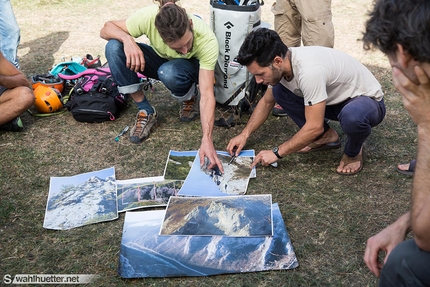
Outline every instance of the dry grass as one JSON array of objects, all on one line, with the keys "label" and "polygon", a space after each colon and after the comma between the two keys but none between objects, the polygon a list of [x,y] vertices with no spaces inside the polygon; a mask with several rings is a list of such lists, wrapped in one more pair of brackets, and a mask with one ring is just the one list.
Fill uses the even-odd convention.
[{"label": "dry grass", "polygon": [[[154,286],[375,286],[377,281],[364,265],[362,258],[366,239],[405,212],[409,206],[411,179],[395,172],[395,164],[411,160],[415,155],[416,142],[415,127],[401,104],[401,98],[392,85],[390,71],[385,57],[378,52],[364,53],[360,40],[366,12],[372,1],[333,0],[334,21],[336,33],[335,47],[352,55],[367,65],[380,81],[386,94],[387,116],[383,123],[374,129],[365,146],[365,160],[363,172],[355,176],[341,177],[334,172],[342,151],[329,151],[308,155],[292,155],[282,160],[278,168],[257,168],[257,178],[250,181],[247,194],[272,194],[274,202],[278,202],[297,254],[300,266],[295,270],[226,275],[201,278],[179,278],[123,280],[116,274],[124,215],[115,221],[91,225],[66,231],[50,231],[42,228],[50,176],[68,176],[115,166],[117,180],[162,175],[169,150],[193,150],[199,147],[201,136],[200,122],[182,124],[177,119],[179,105],[170,99],[162,85],[158,83],[149,98],[160,113],[160,126],[143,145],[133,145],[125,137],[118,143],[114,142],[115,135],[127,125],[132,124],[137,109],[133,106],[126,110],[118,120],[95,125],[75,122],[69,113],[51,117],[36,118],[24,113],[23,118],[26,129],[21,133],[0,133],[0,262],[0,278],[5,274],[79,274],[88,273],[102,275],[94,286],[122,286],[131,285]],[[46,72],[63,57],[82,56],[87,53],[103,55],[105,41],[99,38],[99,31],[105,21],[125,17],[136,9],[150,3],[150,0],[109,1],[81,0],[13,0],[15,12],[22,31],[22,38],[19,53],[23,71],[29,76]],[[271,116],[268,123],[261,127],[249,141],[247,148],[258,150],[270,148],[289,138],[298,130],[291,120]],[[231,137],[239,133],[244,126],[240,125],[229,129],[215,128],[214,141],[217,149],[223,150]],[[184,7],[209,21],[209,1],[182,0]],[[263,5],[263,20],[272,24],[271,0]],[[337,124],[333,123],[333,127],[339,132],[344,143],[344,135]]]}]

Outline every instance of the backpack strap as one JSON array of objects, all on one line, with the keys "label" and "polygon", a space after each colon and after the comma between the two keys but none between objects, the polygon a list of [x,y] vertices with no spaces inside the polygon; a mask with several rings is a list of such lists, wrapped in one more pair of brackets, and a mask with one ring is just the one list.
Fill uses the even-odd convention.
[{"label": "backpack strap", "polygon": [[95,68],[97,69],[90,68],[92,69],[87,69],[84,71],[74,75],[72,75],[58,74],[59,77],[65,80],[73,80],[77,79],[86,75],[92,74],[101,75],[103,76],[111,73],[109,68]]},{"label": "backpack strap", "polygon": [[[90,74],[94,74],[103,76],[109,74],[111,74],[110,68],[108,67],[103,67],[99,68],[91,68],[74,75],[72,75],[58,74],[59,77],[65,80],[74,80],[86,75]],[[147,77],[140,73],[137,73],[138,77],[144,79],[148,78]]]}]

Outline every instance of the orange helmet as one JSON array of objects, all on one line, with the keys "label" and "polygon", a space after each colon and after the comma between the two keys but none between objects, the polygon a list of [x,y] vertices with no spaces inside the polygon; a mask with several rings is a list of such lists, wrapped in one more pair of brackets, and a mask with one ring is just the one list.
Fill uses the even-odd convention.
[{"label": "orange helmet", "polygon": [[31,77],[31,84],[34,91],[38,86],[40,86],[41,85],[54,88],[61,92],[63,91],[64,83],[64,82],[59,76],[53,75],[48,73],[48,74],[39,75],[35,75]]},{"label": "orange helmet", "polygon": [[35,102],[34,104],[37,110],[41,113],[50,113],[55,112],[62,108],[63,106],[61,93],[56,88],[48,87],[43,85],[39,85],[34,91],[35,98]]}]

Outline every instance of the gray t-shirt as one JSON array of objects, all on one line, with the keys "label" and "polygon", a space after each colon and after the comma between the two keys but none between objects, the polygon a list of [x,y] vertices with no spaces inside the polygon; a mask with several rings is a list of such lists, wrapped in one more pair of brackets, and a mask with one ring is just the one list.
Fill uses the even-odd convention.
[{"label": "gray t-shirt", "polygon": [[369,70],[355,58],[335,49],[317,46],[306,46],[304,47],[296,47],[290,48],[291,52],[291,59],[294,78],[288,83],[283,77],[280,83],[300,97],[304,97],[304,102],[306,106],[316,104],[325,100],[327,105],[334,105],[342,102],[348,99],[363,95],[373,98],[379,102],[383,97],[383,93],[380,84]]}]

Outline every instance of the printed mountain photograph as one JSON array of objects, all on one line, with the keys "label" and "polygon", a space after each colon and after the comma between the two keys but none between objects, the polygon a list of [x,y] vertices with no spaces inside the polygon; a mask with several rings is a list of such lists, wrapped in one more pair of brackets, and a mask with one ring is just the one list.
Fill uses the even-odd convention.
[{"label": "printed mountain photograph", "polygon": [[118,219],[116,197],[115,172],[114,167],[102,170],[69,177],[51,177],[50,182],[50,187],[43,226],[44,228],[62,230],[74,228],[94,223]]},{"label": "printed mountain photograph", "polygon": [[205,276],[221,274],[291,269],[298,267],[298,262],[281,214],[277,204],[272,204],[274,236],[248,237],[206,236],[162,236],[158,235],[165,214],[164,210],[133,212],[127,212],[125,217],[118,270],[119,275],[124,278],[163,277],[198,276]]},{"label": "printed mountain photograph", "polygon": [[237,196],[215,197],[171,197],[168,204],[164,221],[159,235],[191,235],[210,236],[214,235],[229,236],[270,236],[273,234],[272,225],[272,199],[270,194],[266,195],[249,195]]}]

